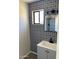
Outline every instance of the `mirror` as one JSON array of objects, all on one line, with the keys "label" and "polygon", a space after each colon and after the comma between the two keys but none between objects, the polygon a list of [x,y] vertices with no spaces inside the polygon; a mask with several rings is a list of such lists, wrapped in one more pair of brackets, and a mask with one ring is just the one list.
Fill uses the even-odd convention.
[{"label": "mirror", "polygon": [[58,30],[58,15],[46,15],[45,18],[45,23],[44,27],[45,29],[44,30],[48,32],[53,32],[53,31],[57,32]]}]

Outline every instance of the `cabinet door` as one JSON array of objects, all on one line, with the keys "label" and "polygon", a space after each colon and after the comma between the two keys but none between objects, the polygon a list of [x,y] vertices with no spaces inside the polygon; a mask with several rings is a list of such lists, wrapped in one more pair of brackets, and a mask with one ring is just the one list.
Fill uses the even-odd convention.
[{"label": "cabinet door", "polygon": [[45,51],[47,50],[45,48],[39,47],[37,49],[38,59],[47,59],[47,53]]},{"label": "cabinet door", "polygon": [[47,50],[49,51],[48,55],[48,59],[56,59],[56,51],[51,50]]}]

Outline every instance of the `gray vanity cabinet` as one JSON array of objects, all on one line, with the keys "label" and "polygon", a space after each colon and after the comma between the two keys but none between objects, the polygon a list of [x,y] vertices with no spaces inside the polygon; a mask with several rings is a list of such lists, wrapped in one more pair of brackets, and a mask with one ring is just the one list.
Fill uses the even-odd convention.
[{"label": "gray vanity cabinet", "polygon": [[56,59],[56,51],[47,49],[46,48],[38,47],[37,50],[38,55],[38,59]]}]

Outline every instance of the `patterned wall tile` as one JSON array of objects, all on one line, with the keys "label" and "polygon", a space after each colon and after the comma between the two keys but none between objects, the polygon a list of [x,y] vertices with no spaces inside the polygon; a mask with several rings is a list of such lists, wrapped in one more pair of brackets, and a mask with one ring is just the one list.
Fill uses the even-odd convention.
[{"label": "patterned wall tile", "polygon": [[55,32],[45,32],[44,29],[44,25],[33,25],[32,22],[32,11],[42,9],[44,9],[45,13],[46,16],[46,12],[53,9],[58,9],[58,2],[60,1],[56,0],[40,0],[42,1],[34,2],[29,4],[29,19],[30,29],[30,33],[31,39],[30,37],[31,41],[30,39],[31,43],[31,50],[36,52],[37,50],[37,45],[40,41],[44,40],[48,40],[49,41],[50,37],[52,37],[52,41],[53,39],[56,43],[57,39],[57,33]]}]

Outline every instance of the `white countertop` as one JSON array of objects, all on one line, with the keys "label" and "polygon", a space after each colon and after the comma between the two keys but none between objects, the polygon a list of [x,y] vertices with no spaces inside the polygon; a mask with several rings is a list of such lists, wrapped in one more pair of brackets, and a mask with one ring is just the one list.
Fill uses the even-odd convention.
[{"label": "white countertop", "polygon": [[54,43],[50,43],[47,41],[43,41],[38,44],[36,45],[44,48],[45,48],[56,51],[56,45],[58,44]]}]

